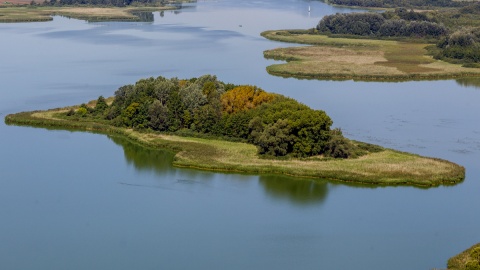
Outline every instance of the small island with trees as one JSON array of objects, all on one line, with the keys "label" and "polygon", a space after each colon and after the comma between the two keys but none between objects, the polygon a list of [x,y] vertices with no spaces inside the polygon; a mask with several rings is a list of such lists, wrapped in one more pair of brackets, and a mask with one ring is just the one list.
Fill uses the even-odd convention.
[{"label": "small island with trees", "polygon": [[441,159],[429,158],[384,148],[379,146],[351,140],[343,136],[340,129],[332,127],[333,121],[324,111],[312,109],[290,98],[278,94],[270,93],[252,85],[235,85],[219,81],[216,76],[205,75],[198,78],[184,79],[162,77],[142,79],[133,84],[120,87],[111,98],[99,98],[87,104],[45,111],[24,112],[5,116],[5,122],[9,124],[92,131],[123,136],[148,147],[168,149],[176,153],[173,165],[216,171],[291,175],[300,177],[319,178],[351,183],[381,185],[410,185],[427,187],[454,184],[463,181],[465,174],[464,167]]},{"label": "small island with trees", "polygon": [[[305,30],[283,30],[262,32],[262,36],[272,40],[312,45],[304,47],[280,48],[264,51],[264,58],[287,61],[287,63],[272,65],[266,68],[270,74],[287,77],[326,79],[385,80],[396,80],[443,79],[476,76],[480,76],[480,15],[480,3],[464,2],[453,7],[436,10],[425,10],[421,11],[399,7],[381,12],[340,13],[324,16],[314,28]],[[432,1],[438,4],[442,1]]]}]

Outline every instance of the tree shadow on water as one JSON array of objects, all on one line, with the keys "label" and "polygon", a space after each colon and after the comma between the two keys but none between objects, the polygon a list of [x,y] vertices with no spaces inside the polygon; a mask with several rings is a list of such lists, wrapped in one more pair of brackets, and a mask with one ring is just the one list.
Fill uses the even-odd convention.
[{"label": "tree shadow on water", "polygon": [[259,182],[264,188],[266,194],[272,198],[282,200],[287,200],[298,205],[311,205],[322,204],[326,199],[328,192],[328,185],[326,181],[318,180],[302,179],[278,175],[261,175],[259,178]]},{"label": "tree shadow on water", "polygon": [[144,147],[123,137],[117,136],[108,135],[109,138],[116,144],[122,147],[124,151],[124,155],[127,163],[133,165],[135,169],[140,171],[147,170],[152,170],[158,173],[164,174],[166,170],[167,171],[172,169],[172,165],[174,154],[165,150],[160,150]]},{"label": "tree shadow on water", "polygon": [[476,77],[472,77],[468,78],[464,78],[456,79],[456,83],[459,85],[463,87],[471,88],[480,89],[480,78]]}]

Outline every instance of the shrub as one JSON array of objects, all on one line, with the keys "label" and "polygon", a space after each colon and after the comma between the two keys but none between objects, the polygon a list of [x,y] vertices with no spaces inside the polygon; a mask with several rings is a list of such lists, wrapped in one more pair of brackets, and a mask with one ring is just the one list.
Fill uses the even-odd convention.
[{"label": "shrub", "polygon": [[336,158],[348,158],[353,155],[353,150],[354,146],[349,140],[344,137],[341,130],[337,128],[332,130],[330,139],[327,143],[325,149],[325,156]]},{"label": "shrub", "polygon": [[86,108],[84,107],[79,107],[81,108],[77,109],[76,114],[81,117],[86,117],[86,116],[88,112]]}]

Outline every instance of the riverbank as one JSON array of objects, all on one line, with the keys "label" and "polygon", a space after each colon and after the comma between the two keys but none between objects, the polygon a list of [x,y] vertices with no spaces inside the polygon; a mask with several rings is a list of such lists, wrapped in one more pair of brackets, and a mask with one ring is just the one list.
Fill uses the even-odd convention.
[{"label": "riverbank", "polygon": [[480,77],[480,68],[468,68],[434,59],[430,56],[425,48],[434,44],[403,41],[343,38],[332,38],[325,35],[311,34],[303,30],[280,30],[276,31],[266,31],[262,33],[263,37],[272,40],[290,43],[307,44],[312,46],[280,48],[264,51],[264,58],[286,61],[286,63],[271,65],[267,67],[267,73],[278,76],[313,79],[327,79],[373,81],[397,81],[446,79],[468,77]]},{"label": "riverbank", "polygon": [[19,6],[9,6],[0,8],[0,22],[9,23],[28,22],[51,21],[53,16],[61,16],[89,21],[142,21],[138,13],[143,12],[151,12],[177,9],[172,6],[138,7],[87,7],[76,7],[72,6],[66,7],[44,6],[36,6],[23,5]]},{"label": "riverbank", "polygon": [[71,107],[45,111],[25,112],[6,116],[5,121],[8,124],[102,132],[106,134],[119,134],[148,147],[167,149],[176,153],[173,163],[174,166],[214,171],[249,173],[256,174],[279,174],[302,177],[327,179],[340,182],[385,186],[404,185],[424,187],[432,187],[442,185],[452,185],[463,181],[465,174],[464,168],[456,164],[444,160],[429,158],[388,149],[353,159],[338,159],[315,157],[300,159],[268,159],[260,157],[255,146],[251,144],[213,139],[186,137],[149,132],[141,132],[129,129],[115,127],[98,122],[86,121],[69,121],[57,116],[61,113],[66,113]]}]

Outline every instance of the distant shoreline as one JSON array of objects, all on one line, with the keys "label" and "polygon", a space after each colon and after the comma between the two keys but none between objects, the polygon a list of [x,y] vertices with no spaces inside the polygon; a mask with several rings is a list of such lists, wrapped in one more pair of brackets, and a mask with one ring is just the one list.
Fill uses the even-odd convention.
[{"label": "distant shoreline", "polygon": [[178,9],[173,6],[138,6],[116,7],[78,6],[63,6],[59,7],[53,6],[41,6],[19,5],[15,5],[13,6],[0,6],[0,23],[11,23],[34,22],[50,21],[53,20],[53,16],[62,16],[81,20],[92,21],[142,21],[142,19],[134,13],[139,12],[152,12]]},{"label": "distant shoreline", "polygon": [[346,38],[333,38],[318,34],[309,34],[307,30],[273,30],[263,32],[262,36],[268,39],[289,43],[306,44],[311,46],[279,48],[264,51],[264,58],[287,61],[284,63],[267,66],[267,72],[272,75],[284,77],[291,77],[303,79],[321,79],[344,80],[373,81],[403,81],[453,79],[469,77],[480,77],[480,68],[467,68],[435,59],[427,54],[425,47],[433,44],[387,40],[364,39]]},{"label": "distant shoreline", "polygon": [[294,159],[271,159],[258,157],[255,145],[245,143],[224,141],[218,139],[185,137],[152,132],[140,132],[129,129],[116,127],[90,121],[70,121],[56,117],[58,113],[63,113],[75,107],[13,114],[5,116],[5,120],[7,124],[53,128],[93,131],[124,136],[147,147],[170,150],[176,153],[173,163],[174,166],[221,172],[235,172],[257,174],[280,174],[297,177],[324,179],[339,182],[380,186],[399,186],[397,185],[424,187],[433,187],[443,185],[452,185],[462,182],[465,176],[465,170],[462,166],[440,159],[423,157],[416,155],[388,149],[357,158],[349,159],[320,159],[316,158]]}]

